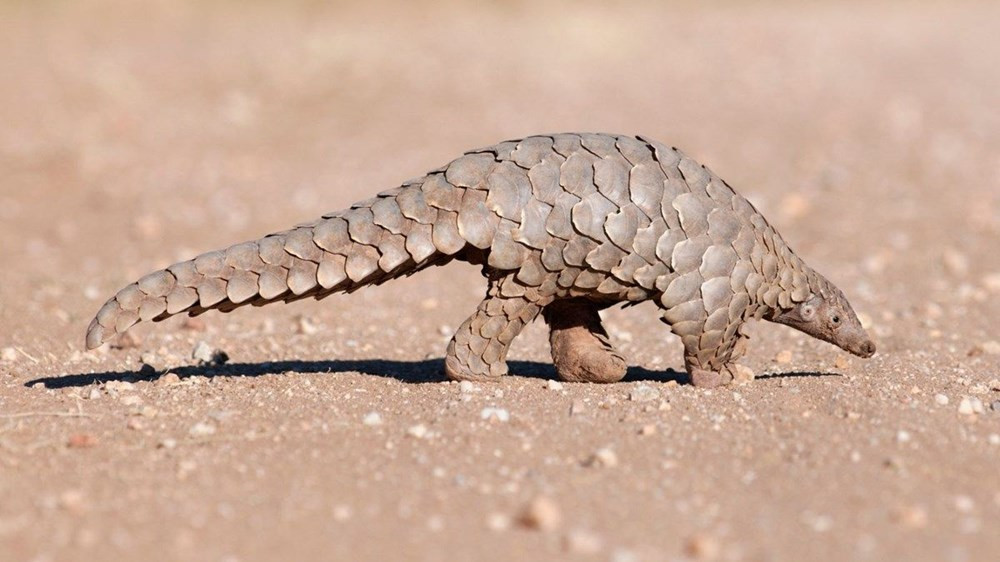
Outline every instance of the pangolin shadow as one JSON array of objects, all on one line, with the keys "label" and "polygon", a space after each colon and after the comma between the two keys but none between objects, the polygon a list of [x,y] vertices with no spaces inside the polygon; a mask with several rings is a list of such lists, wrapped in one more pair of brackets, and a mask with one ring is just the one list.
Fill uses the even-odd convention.
[{"label": "pangolin shadow", "polygon": [[[180,367],[168,370],[181,378],[200,376],[209,378],[224,377],[251,377],[289,372],[300,373],[357,373],[394,379],[406,383],[437,383],[449,380],[444,373],[444,359],[440,358],[415,361],[382,360],[378,359],[310,361],[286,361],[251,363],[230,363],[218,365],[196,365]],[[50,389],[87,386],[112,381],[154,381],[165,373],[146,369],[142,370],[70,374],[38,378],[24,383],[29,387],[39,383]],[[655,371],[633,365],[622,382],[634,382],[638,381],[661,382],[676,381],[682,384],[690,384],[690,379],[686,373],[673,370]],[[508,361],[510,372],[515,376],[540,379],[557,379],[556,372],[552,364],[530,361]]]}]

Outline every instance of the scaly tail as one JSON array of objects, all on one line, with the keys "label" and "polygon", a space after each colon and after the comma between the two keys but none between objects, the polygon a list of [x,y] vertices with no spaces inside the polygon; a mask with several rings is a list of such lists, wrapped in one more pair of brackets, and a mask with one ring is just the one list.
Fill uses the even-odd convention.
[{"label": "scaly tail", "polygon": [[[158,321],[186,311],[193,316],[214,308],[226,312],[245,305],[258,305],[279,301],[286,302],[308,297],[322,298],[336,292],[348,292],[415,272],[426,267],[449,262],[469,244],[460,232],[457,209],[463,199],[465,187],[449,184],[441,170],[426,177],[352,206],[349,210],[326,215],[320,220],[260,239],[205,254],[147,275],[121,290],[103,306],[89,325],[86,338],[86,348],[96,348],[141,321]],[[477,171],[480,181],[491,165],[489,157]],[[472,226],[472,230],[491,230],[484,221]]]}]

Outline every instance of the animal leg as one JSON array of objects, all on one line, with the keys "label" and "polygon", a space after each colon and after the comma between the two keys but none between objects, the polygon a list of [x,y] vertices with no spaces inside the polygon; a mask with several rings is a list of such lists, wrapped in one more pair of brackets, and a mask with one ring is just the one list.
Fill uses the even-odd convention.
[{"label": "animal leg", "polygon": [[702,322],[680,322],[671,325],[673,331],[682,338],[685,350],[684,354],[685,366],[691,378],[692,384],[699,387],[712,388],[728,384],[733,381],[737,358],[741,357],[745,351],[747,337],[743,333],[741,324],[728,326],[726,330],[706,330]]},{"label": "animal leg", "polygon": [[553,361],[558,375],[562,380],[576,382],[610,383],[619,381],[625,376],[627,369],[627,361],[613,346],[599,316],[598,308],[595,304],[582,299],[566,299],[554,301],[543,309],[543,316],[550,328],[550,344]]},{"label": "animal leg", "polygon": [[506,358],[511,343],[526,325],[538,316],[543,305],[530,299],[523,291],[516,288],[516,281],[513,277],[491,282],[486,298],[480,303],[475,313],[463,322],[448,345],[445,360],[446,375],[455,380],[494,380],[508,373]]}]

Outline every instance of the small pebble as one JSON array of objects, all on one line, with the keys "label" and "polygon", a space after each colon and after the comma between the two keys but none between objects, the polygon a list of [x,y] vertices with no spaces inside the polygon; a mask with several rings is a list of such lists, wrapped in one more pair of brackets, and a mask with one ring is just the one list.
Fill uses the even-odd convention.
[{"label": "small pebble", "polygon": [[896,437],[897,442],[902,443],[906,443],[910,441],[911,437],[910,433],[904,430],[898,430]]},{"label": "small pebble", "polygon": [[644,402],[656,400],[660,397],[660,392],[655,388],[646,384],[640,384],[629,392],[629,400],[637,402]]},{"label": "small pebble", "polygon": [[104,386],[106,391],[111,392],[122,392],[134,390],[134,386],[131,382],[125,381],[113,380],[106,382]]},{"label": "small pebble", "polygon": [[971,394],[981,395],[986,394],[989,390],[985,385],[979,384],[973,384],[968,389]]},{"label": "small pebble", "polygon": [[377,426],[383,424],[382,416],[377,412],[370,412],[364,416],[362,421],[364,425],[369,426]]},{"label": "small pebble", "polygon": [[589,457],[585,463],[585,466],[611,468],[617,466],[619,462],[617,455],[611,448],[605,447],[596,451]]},{"label": "small pebble", "polygon": [[574,400],[571,404],[569,412],[571,416],[575,415],[579,415],[585,412],[586,406],[583,400]]},{"label": "small pebble", "polygon": [[216,365],[225,363],[229,358],[227,354],[223,351],[213,348],[204,341],[198,341],[192,352],[192,358],[204,364]]},{"label": "small pebble", "polygon": [[216,432],[216,427],[212,424],[204,422],[199,422],[190,427],[188,433],[193,437],[201,437],[211,435]]},{"label": "small pebble", "polygon": [[423,424],[418,424],[411,426],[406,430],[406,434],[411,437],[419,439],[425,438],[428,434],[428,428]]},{"label": "small pebble", "polygon": [[544,496],[537,496],[528,503],[519,518],[519,522],[524,526],[528,528],[543,531],[552,531],[556,529],[560,526],[562,520],[562,516],[560,508],[551,498]]},{"label": "small pebble", "polygon": [[702,560],[711,560],[719,556],[720,548],[718,543],[712,536],[702,533],[698,533],[688,538],[685,542],[684,550],[687,555],[692,558]]},{"label": "small pebble", "polygon": [[996,400],[998,401],[994,401],[991,405],[992,410],[996,412],[1000,412],[1000,400]]},{"label": "small pebble", "polygon": [[90,400],[95,400],[100,398],[101,397],[101,393],[99,389],[97,388],[91,388],[87,394],[87,398]]},{"label": "small pebble", "polygon": [[639,557],[631,550],[619,547],[614,550],[611,554],[610,562],[639,562]]},{"label": "small pebble", "polygon": [[937,393],[934,398],[936,403],[940,406],[945,406],[949,404],[949,399],[946,395]]},{"label": "small pebble", "polygon": [[924,508],[917,506],[909,506],[901,509],[894,514],[894,519],[900,524],[905,527],[919,529],[926,527],[928,520],[928,516],[927,512]]},{"label": "small pebble", "polygon": [[140,362],[145,369],[147,367],[153,370],[162,370],[165,366],[156,353],[149,351],[145,351],[140,356]]},{"label": "small pebble", "polygon": [[180,383],[180,377],[175,373],[167,373],[156,379],[155,384],[158,386],[166,386]]},{"label": "small pebble", "polygon": [[959,276],[963,276],[967,274],[969,270],[969,260],[965,255],[953,248],[947,248],[944,252],[942,258],[944,264],[946,268],[952,275]]},{"label": "small pebble", "polygon": [[549,379],[546,384],[547,389],[555,391],[560,391],[564,389],[564,385],[559,381]]},{"label": "small pebble", "polygon": [[733,378],[733,382],[741,384],[751,382],[755,379],[756,373],[750,368],[741,364],[736,364],[732,370]]},{"label": "small pebble", "polygon": [[479,388],[471,381],[464,380],[459,383],[460,392],[465,393],[471,393],[478,392]]},{"label": "small pebble", "polygon": [[776,363],[782,364],[786,364],[791,363],[792,359],[792,352],[789,350],[782,350],[776,354],[774,359]]},{"label": "small pebble", "polygon": [[340,504],[335,506],[333,510],[333,519],[338,522],[343,522],[348,520],[353,516],[353,511],[349,505]]},{"label": "small pebble", "polygon": [[975,508],[974,500],[970,497],[966,495],[957,495],[954,499],[955,508],[959,511],[965,513],[971,512]]},{"label": "small pebble", "polygon": [[93,285],[87,285],[83,290],[83,296],[89,300],[97,300],[103,296],[102,290]]},{"label": "small pebble", "polygon": [[85,497],[82,491],[73,489],[75,490],[68,490],[60,494],[58,501],[59,507],[75,514],[79,514],[85,511],[87,507]]},{"label": "small pebble", "polygon": [[15,362],[19,357],[19,355],[14,347],[4,347],[0,353],[0,359],[7,362]]},{"label": "small pebble", "polygon": [[993,272],[995,273],[990,273],[984,276],[982,280],[984,287],[991,292],[1000,293],[1000,272]]},{"label": "small pebble", "polygon": [[216,422],[221,423],[225,422],[234,416],[238,413],[237,411],[227,410],[215,410],[207,413],[207,416]]},{"label": "small pebble", "polygon": [[1000,355],[1000,342],[993,340],[983,342],[980,346],[983,351],[984,352],[991,355]]},{"label": "small pebble", "polygon": [[170,449],[174,449],[177,445],[177,441],[172,438],[166,438],[162,440],[157,444],[157,448]]},{"label": "small pebble", "polygon": [[491,421],[507,422],[510,418],[509,412],[505,409],[493,407],[487,407],[482,409],[481,414],[481,419]]},{"label": "small pebble", "polygon": [[599,536],[589,531],[579,529],[569,532],[564,538],[563,543],[563,547],[566,551],[579,554],[590,555],[598,553],[603,547],[603,542]]},{"label": "small pebble", "polygon": [[70,436],[67,442],[67,446],[71,448],[90,448],[95,446],[99,443],[97,439],[94,435],[87,433],[78,433]]},{"label": "small pebble", "polygon": [[966,396],[961,399],[958,410],[959,413],[965,415],[981,414],[985,411],[982,402],[979,398]]},{"label": "small pebble", "polygon": [[310,319],[304,316],[298,316],[296,323],[296,333],[303,335],[315,335],[319,330],[318,326]]},{"label": "small pebble", "polygon": [[639,435],[646,436],[655,434],[657,430],[656,424],[648,424],[639,429]]},{"label": "small pebble", "polygon": [[197,462],[189,459],[184,459],[179,462],[176,475],[179,480],[184,480],[192,473],[197,469]]},{"label": "small pebble", "polygon": [[511,522],[510,517],[502,513],[491,513],[487,519],[487,528],[493,531],[498,532],[506,530],[510,528]]}]

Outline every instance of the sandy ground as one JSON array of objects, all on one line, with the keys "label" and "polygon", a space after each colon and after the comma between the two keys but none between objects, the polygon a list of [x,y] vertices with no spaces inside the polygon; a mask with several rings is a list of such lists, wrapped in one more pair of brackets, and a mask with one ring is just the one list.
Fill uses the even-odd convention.
[{"label": "sandy ground", "polygon": [[[572,558],[626,562],[694,558],[732,560],[996,560],[1000,555],[1000,42],[996,4],[733,3],[710,7],[640,3],[349,4],[236,2],[6,2],[0,5],[0,529],[0,558],[7,560],[514,560]],[[759,377],[749,384],[709,391],[687,385],[679,347],[650,305],[605,313],[613,338],[635,365],[623,384],[552,384],[545,332],[537,322],[514,345],[511,376],[499,383],[460,386],[441,377],[445,341],[483,295],[485,284],[474,268],[459,263],[348,296],[138,326],[123,346],[83,353],[83,329],[107,296],[152,268],[314,218],[443,164],[467,149],[534,133],[568,130],[642,133],[675,145],[713,168],[757,204],[803,257],[845,290],[879,342],[879,355],[865,362],[778,325],[757,325],[747,363]],[[225,366],[201,366],[190,356],[198,341],[229,355]]]}]

